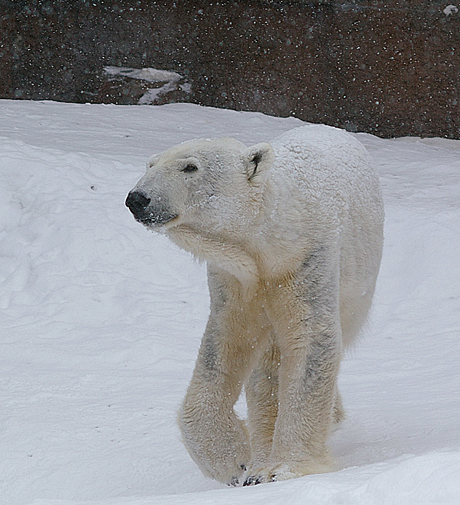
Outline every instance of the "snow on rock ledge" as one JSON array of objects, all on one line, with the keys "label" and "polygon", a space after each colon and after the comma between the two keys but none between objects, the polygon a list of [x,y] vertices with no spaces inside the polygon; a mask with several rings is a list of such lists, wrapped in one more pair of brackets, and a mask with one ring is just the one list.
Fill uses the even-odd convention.
[{"label": "snow on rock ledge", "polygon": [[182,79],[182,76],[178,73],[150,68],[135,69],[126,67],[106,66],[103,71],[112,76],[121,76],[155,83],[164,82],[176,82]]},{"label": "snow on rock ledge", "polygon": [[168,71],[152,68],[146,68],[138,69],[125,67],[107,66],[103,69],[106,80],[99,93],[102,103],[131,104],[135,101],[140,105],[162,105],[167,103],[188,102],[191,91],[191,84],[185,80],[183,76],[175,72]]}]

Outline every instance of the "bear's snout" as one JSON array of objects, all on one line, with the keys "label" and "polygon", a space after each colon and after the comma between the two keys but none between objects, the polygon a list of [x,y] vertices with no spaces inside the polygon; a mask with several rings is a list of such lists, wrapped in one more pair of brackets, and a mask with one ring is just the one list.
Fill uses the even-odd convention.
[{"label": "bear's snout", "polygon": [[133,191],[128,194],[125,203],[132,213],[137,220],[141,220],[144,216],[147,207],[151,201],[151,199],[147,197],[143,194],[137,191]]},{"label": "bear's snout", "polygon": [[161,226],[178,217],[178,214],[172,211],[167,204],[167,199],[159,197],[154,199],[153,204],[151,199],[141,192],[136,190],[129,193],[126,199],[125,203],[132,213],[136,220],[147,226]]}]

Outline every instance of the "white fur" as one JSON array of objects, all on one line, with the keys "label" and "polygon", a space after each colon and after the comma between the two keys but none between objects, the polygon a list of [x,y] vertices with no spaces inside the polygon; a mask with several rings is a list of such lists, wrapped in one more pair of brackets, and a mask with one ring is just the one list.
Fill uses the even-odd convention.
[{"label": "white fur", "polygon": [[[333,424],[344,416],[337,385],[337,376],[343,349],[356,337],[366,318],[370,307],[380,263],[383,235],[383,207],[378,181],[365,150],[351,135],[331,127],[310,125],[292,130],[269,144],[263,143],[249,148],[232,139],[200,140],[184,143],[150,159],[147,172],[134,190],[150,198],[151,228],[164,232],[177,244],[208,263],[211,311],[194,372],[179,418],[184,441],[192,457],[206,475],[230,484],[238,484],[245,473],[246,485],[330,470],[334,466],[325,443]],[[245,383],[248,406],[248,426],[236,417],[233,408]],[[161,226],[155,224],[155,214],[177,216]]]}]

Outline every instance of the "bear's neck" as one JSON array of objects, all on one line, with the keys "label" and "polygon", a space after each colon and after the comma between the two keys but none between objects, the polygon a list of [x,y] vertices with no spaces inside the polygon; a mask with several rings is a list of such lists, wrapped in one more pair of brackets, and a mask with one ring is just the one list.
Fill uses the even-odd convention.
[{"label": "bear's neck", "polygon": [[218,238],[210,235],[199,233],[195,230],[185,225],[180,225],[169,230],[167,234],[171,240],[183,249],[190,252],[201,261],[206,261],[226,271],[235,276],[246,290],[256,285],[259,279],[259,270],[255,261],[247,251],[240,245],[229,243]]},{"label": "bear's neck", "polygon": [[233,240],[188,224],[182,224],[168,229],[166,233],[173,242],[199,259],[226,271],[237,278],[244,290],[249,293],[258,283],[261,277],[265,279],[278,279],[290,274],[303,259],[302,255],[305,249],[305,238],[300,229],[296,229],[291,225],[288,229],[283,219],[291,210],[285,206],[290,202],[289,194],[296,191],[287,184],[283,185],[282,190],[276,190],[267,180],[256,218],[251,221],[251,225],[238,233],[232,232]]}]

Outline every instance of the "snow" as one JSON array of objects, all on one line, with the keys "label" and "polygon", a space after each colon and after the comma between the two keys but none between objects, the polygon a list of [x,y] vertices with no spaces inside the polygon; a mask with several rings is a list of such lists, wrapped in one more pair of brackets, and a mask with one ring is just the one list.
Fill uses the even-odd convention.
[{"label": "snow", "polygon": [[248,144],[269,140],[300,124],[300,120],[176,104],[154,107],[67,104],[0,100],[0,323],[3,329],[0,344],[0,505],[65,505],[276,504],[411,505],[460,503],[460,338],[460,141],[408,138],[384,140],[366,134],[357,135],[373,155],[381,179],[386,205],[385,251],[372,314],[365,336],[344,361],[339,382],[348,416],[329,444],[338,461],[337,472],[247,488],[228,488],[203,476],[182,445],[174,418],[190,378],[208,310],[205,268],[161,236],[148,233],[134,221],[123,203],[127,193],[142,174],[148,156],[195,137],[232,136]]},{"label": "snow", "polygon": [[105,66],[104,71],[111,76],[120,76],[155,83],[167,81],[172,82],[176,82],[181,81],[182,77],[179,73],[151,68],[147,68],[137,69],[125,67]]},{"label": "snow", "polygon": [[121,77],[144,81],[157,84],[164,83],[162,86],[149,89],[138,101],[137,105],[152,105],[164,95],[175,90],[179,90],[185,93],[191,93],[191,84],[186,82],[182,84],[178,83],[184,78],[179,73],[151,68],[145,68],[137,69],[125,67],[107,66],[103,68],[111,80]]},{"label": "snow", "polygon": [[443,11],[443,13],[447,16],[458,13],[458,7],[457,7],[453,5],[448,5]]},{"label": "snow", "polygon": [[148,90],[138,101],[137,105],[151,105],[163,95],[177,89],[177,85],[175,81],[172,81],[165,84],[159,88],[153,88]]}]

